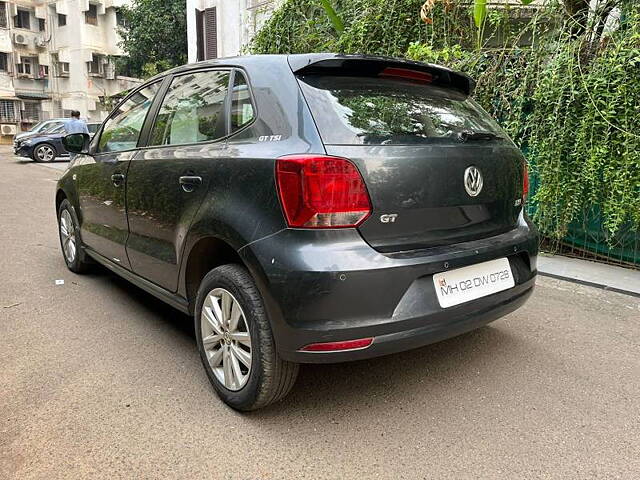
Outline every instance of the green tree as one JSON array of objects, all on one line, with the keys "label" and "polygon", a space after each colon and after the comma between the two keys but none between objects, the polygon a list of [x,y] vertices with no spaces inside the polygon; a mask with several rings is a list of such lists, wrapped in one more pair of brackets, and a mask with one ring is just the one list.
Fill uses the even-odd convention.
[{"label": "green tree", "polygon": [[122,8],[124,23],[120,30],[122,41],[120,45],[126,55],[120,59],[120,71],[128,75],[145,78],[152,76],[169,68],[187,63],[186,0],[134,0],[131,5]]}]

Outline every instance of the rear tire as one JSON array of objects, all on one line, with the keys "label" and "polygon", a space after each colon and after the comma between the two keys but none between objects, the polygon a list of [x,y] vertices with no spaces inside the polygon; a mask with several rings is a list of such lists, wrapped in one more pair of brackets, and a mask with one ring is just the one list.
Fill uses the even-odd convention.
[{"label": "rear tire", "polygon": [[228,405],[236,410],[247,411],[259,409],[282,399],[293,388],[300,365],[282,360],[277,354],[269,320],[257,287],[247,270],[243,266],[229,264],[216,268],[208,273],[202,281],[197,295],[195,314],[195,330],[197,343],[203,365],[210,381],[219,397]]},{"label": "rear tire", "polygon": [[64,260],[70,270],[75,273],[84,273],[90,268],[91,264],[83,249],[79,231],[79,223],[76,215],[75,210],[69,201],[66,199],[62,201],[58,210],[58,222],[60,243]]},{"label": "rear tire", "polygon": [[33,149],[32,156],[33,160],[37,162],[50,162],[56,159],[57,153],[56,149],[51,145],[47,143],[43,143],[38,145]]}]

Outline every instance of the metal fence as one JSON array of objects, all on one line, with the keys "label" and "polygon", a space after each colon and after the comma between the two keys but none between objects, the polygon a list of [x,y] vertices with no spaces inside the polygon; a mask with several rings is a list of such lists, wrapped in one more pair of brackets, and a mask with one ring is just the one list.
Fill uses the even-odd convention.
[{"label": "metal fence", "polygon": [[[541,242],[542,251],[627,267],[640,270],[640,231],[629,223],[621,228],[615,236],[611,236],[604,227],[602,214],[598,205],[594,205],[582,214],[580,219],[575,220],[569,225],[567,234],[563,239],[559,240],[543,236]],[[534,195],[538,185],[537,179],[532,178],[530,198]],[[536,211],[535,204],[528,203],[528,214],[533,218]]]}]

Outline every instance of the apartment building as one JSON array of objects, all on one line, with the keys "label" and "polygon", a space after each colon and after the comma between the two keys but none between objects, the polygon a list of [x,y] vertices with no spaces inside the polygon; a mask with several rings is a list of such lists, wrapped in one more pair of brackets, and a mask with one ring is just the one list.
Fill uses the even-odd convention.
[{"label": "apartment building", "polygon": [[17,0],[0,2],[0,141],[7,142],[15,131],[25,130],[41,120],[69,115],[70,110],[79,110],[84,117],[92,121],[102,120],[108,112],[104,99],[140,83],[137,79],[119,76],[115,68],[115,58],[122,54],[118,44],[117,24],[121,20],[117,10],[128,0]]}]

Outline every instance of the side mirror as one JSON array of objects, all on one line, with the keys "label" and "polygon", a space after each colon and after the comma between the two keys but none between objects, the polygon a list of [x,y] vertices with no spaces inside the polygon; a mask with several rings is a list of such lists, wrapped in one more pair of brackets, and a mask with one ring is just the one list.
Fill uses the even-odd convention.
[{"label": "side mirror", "polygon": [[75,153],[85,153],[88,151],[88,147],[90,136],[84,133],[74,133],[65,136],[62,140],[63,145],[68,152]]}]

